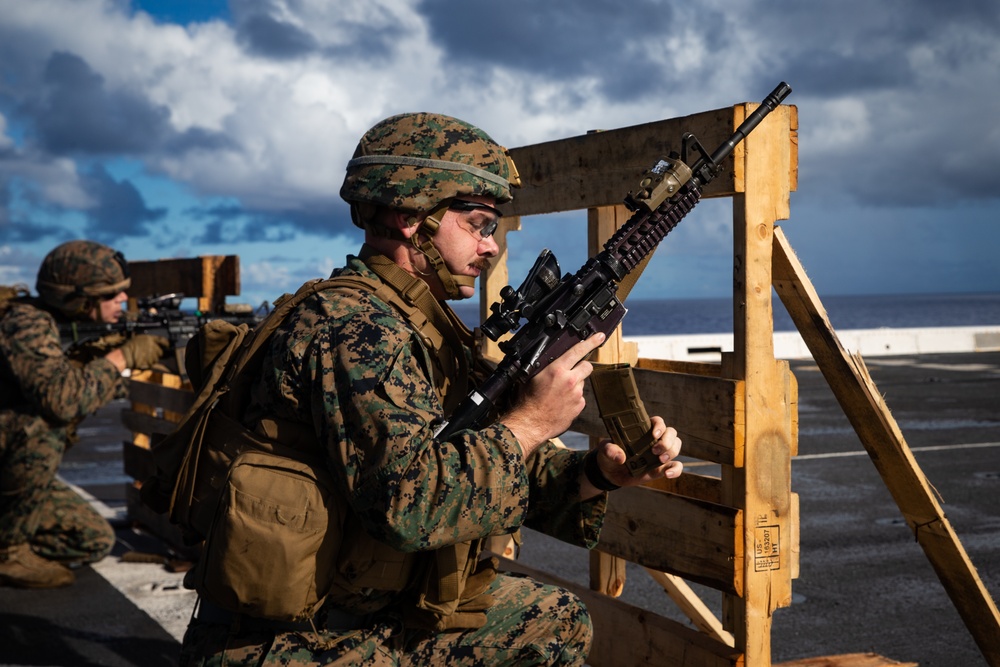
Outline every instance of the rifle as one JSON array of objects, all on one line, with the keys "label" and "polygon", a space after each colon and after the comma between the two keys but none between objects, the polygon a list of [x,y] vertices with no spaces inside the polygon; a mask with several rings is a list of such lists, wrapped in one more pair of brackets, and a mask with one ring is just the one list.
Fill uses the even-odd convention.
[{"label": "rifle", "polygon": [[[492,313],[481,326],[483,333],[494,341],[512,330],[517,332],[509,339],[498,344],[505,356],[492,373],[464,399],[451,416],[437,427],[434,436],[446,440],[462,430],[482,427],[499,399],[517,383],[526,382],[578,342],[596,333],[610,334],[628,311],[618,297],[619,285],[700,200],[702,188],[719,174],[722,162],[745,137],[788,96],[792,89],[782,81],[762,102],[760,106],[742,122],[731,137],[710,154],[692,133],[684,133],[681,142],[681,153],[661,158],[643,175],[637,190],[629,193],[623,203],[634,214],[607,242],[600,253],[590,259],[572,276],[561,277],[558,262],[549,250],[543,250],[517,291],[508,285],[501,290],[501,301],[491,305]],[[689,159],[696,151],[697,159],[692,165]],[[526,324],[519,329],[522,318]]]},{"label": "rifle", "polygon": [[178,367],[175,372],[183,375],[183,353],[189,339],[208,321],[222,319],[237,324],[245,322],[252,326],[261,321],[271,307],[266,301],[256,310],[245,304],[227,304],[221,313],[183,312],[180,307],[185,295],[180,293],[169,294],[138,299],[137,313],[129,313],[118,323],[80,322],[75,321],[60,324],[59,329],[63,347],[70,358],[82,362],[101,356],[123,343],[125,339],[138,334],[158,335],[168,339]]}]

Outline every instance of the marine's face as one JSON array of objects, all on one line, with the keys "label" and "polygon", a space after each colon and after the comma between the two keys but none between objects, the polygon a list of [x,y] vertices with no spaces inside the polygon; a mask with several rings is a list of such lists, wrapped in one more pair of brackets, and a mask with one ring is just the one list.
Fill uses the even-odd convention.
[{"label": "marine's face", "polygon": [[[496,199],[486,196],[462,196],[457,205],[466,211],[451,207],[442,217],[440,227],[434,238],[434,243],[451,273],[476,277],[489,268],[491,259],[499,253],[499,247],[492,235],[501,214],[494,208]],[[474,294],[474,288],[464,286],[460,288],[460,299],[471,298]]]},{"label": "marine's face", "polygon": [[122,306],[127,300],[127,295],[124,291],[114,295],[100,299],[98,305],[94,307],[90,314],[91,319],[97,322],[104,323],[117,323],[124,314]]}]

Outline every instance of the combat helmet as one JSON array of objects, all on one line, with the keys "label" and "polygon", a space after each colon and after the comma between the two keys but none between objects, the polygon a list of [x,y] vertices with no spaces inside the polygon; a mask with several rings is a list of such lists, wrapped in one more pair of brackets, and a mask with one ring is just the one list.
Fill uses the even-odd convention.
[{"label": "combat helmet", "polygon": [[474,277],[453,275],[447,270],[433,242],[433,237],[451,199],[464,196],[491,196],[500,204],[512,200],[511,188],[521,185],[516,168],[507,151],[482,130],[464,121],[442,114],[421,112],[396,115],[379,122],[364,134],[347,166],[347,173],[340,191],[341,197],[350,204],[353,223],[377,234],[395,237],[393,232],[372,221],[377,206],[382,206],[424,216],[421,231],[429,239],[419,246],[434,266],[450,298],[457,298],[459,285],[474,285]]},{"label": "combat helmet", "polygon": [[92,309],[98,299],[112,297],[129,288],[131,284],[126,261],[122,253],[97,242],[82,240],[76,240],[60,244],[44,258],[37,276],[36,288],[42,301],[52,308],[71,318],[80,318]]}]

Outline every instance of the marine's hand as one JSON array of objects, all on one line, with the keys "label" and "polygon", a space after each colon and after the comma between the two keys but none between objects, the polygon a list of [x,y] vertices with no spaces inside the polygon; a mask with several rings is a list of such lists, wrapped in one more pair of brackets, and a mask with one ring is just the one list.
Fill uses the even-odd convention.
[{"label": "marine's hand", "polygon": [[[675,459],[680,453],[682,443],[674,427],[667,427],[661,417],[655,415],[651,420],[655,442],[652,447],[653,454],[658,456],[660,463],[658,467],[649,469],[646,473],[638,477],[633,477],[625,465],[626,453],[620,446],[609,440],[604,441],[597,450],[597,458],[598,466],[607,480],[620,487],[641,485],[662,477],[671,479],[680,476],[683,470],[683,463]],[[585,499],[600,492],[587,481],[586,476],[582,476],[581,497]]]},{"label": "marine's hand", "polygon": [[146,334],[139,334],[129,339],[119,348],[124,356],[125,364],[127,368],[140,370],[149,369],[164,356],[170,346],[169,340],[164,337]]},{"label": "marine's hand", "polygon": [[565,432],[585,406],[584,385],[594,367],[584,358],[604,342],[605,335],[597,333],[577,343],[539,373],[528,383],[517,406],[500,420],[516,435],[527,457],[542,443]]},{"label": "marine's hand", "polygon": [[111,351],[120,347],[125,339],[123,334],[115,332],[107,334],[103,336],[72,345],[66,351],[66,355],[70,360],[85,364],[95,359],[105,356]]}]

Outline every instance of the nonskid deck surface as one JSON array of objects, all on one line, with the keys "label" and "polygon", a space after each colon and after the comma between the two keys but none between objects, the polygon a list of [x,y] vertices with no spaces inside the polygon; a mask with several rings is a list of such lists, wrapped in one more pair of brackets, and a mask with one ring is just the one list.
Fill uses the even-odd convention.
[{"label": "nonskid deck surface", "polygon": [[[987,665],[820,373],[810,359],[791,362],[799,387],[799,456],[792,462],[792,490],[800,495],[801,572],[793,584],[793,605],[775,612],[771,642],[774,662],[817,656],[872,652],[899,661],[946,667]],[[67,455],[59,475],[84,490],[115,524],[119,539],[111,556],[95,566],[78,569],[76,583],[69,588],[30,591],[0,587],[0,665],[48,666],[153,667],[174,665],[195,597],[181,586],[182,574],[166,563],[171,554],[159,540],[132,527],[125,516],[124,488],[128,481],[121,468],[121,443],[131,436],[120,424],[121,403],[109,406],[84,422],[80,441]],[[866,363],[923,472],[942,498],[942,507],[994,600],[1000,597],[1000,417],[1000,351],[866,358]],[[521,556],[523,562],[584,584],[588,579],[586,554],[529,530]],[[630,565],[623,600],[681,621],[685,619],[657,585],[640,568]],[[719,593],[700,588],[707,605],[719,607]],[[586,438],[567,436],[567,445],[585,448]]]}]

